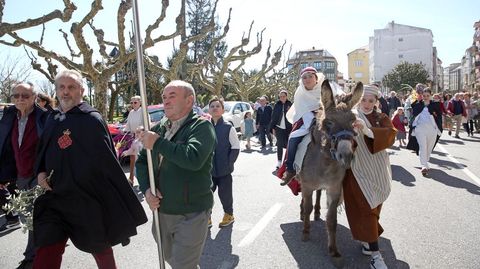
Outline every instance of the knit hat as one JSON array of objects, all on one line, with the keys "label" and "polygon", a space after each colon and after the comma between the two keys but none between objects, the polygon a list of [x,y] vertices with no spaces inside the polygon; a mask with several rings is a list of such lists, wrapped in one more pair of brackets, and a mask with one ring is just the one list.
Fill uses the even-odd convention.
[{"label": "knit hat", "polygon": [[373,85],[364,85],[363,90],[363,95],[370,94],[378,98],[380,97],[380,93],[379,88]]},{"label": "knit hat", "polygon": [[419,83],[417,85],[416,83],[415,89],[418,94],[422,94],[425,88],[427,88],[427,86],[423,84]]},{"label": "knit hat", "polygon": [[318,78],[316,74],[317,74],[317,70],[313,67],[307,67],[303,69],[302,69],[300,73],[300,77],[301,77],[306,73],[311,73],[313,74]]}]

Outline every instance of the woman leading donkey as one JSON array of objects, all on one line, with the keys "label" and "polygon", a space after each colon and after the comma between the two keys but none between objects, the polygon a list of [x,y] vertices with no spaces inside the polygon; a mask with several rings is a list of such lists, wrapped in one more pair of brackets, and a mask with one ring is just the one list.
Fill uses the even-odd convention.
[{"label": "woman leading donkey", "polygon": [[378,88],[374,86],[364,86],[364,92],[358,107],[355,112],[357,119],[354,123],[354,127],[358,130],[359,135],[355,137],[357,145],[351,165],[351,169],[347,169],[343,183],[343,190],[346,213],[353,238],[362,242],[362,254],[371,255],[370,269],[387,268],[379,251],[378,239],[384,230],[379,222],[382,205],[389,195],[391,187],[390,183],[392,178],[389,157],[386,149],[394,144],[396,132],[391,121],[387,115],[378,112],[375,105],[380,95]]}]

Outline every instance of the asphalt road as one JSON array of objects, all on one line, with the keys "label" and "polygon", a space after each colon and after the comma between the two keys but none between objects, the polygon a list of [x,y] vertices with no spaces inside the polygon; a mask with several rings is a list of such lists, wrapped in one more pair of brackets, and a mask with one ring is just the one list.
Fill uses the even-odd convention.
[{"label": "asphalt road", "polygon": [[[390,152],[393,175],[392,192],[382,209],[381,223],[385,230],[380,239],[380,248],[389,268],[480,268],[480,238],[478,234],[480,226],[480,135],[470,138],[456,139],[444,134],[432,157],[432,169],[428,178],[421,176],[418,157],[407,150],[391,147]],[[326,210],[321,209],[321,221],[312,222],[311,241],[301,242],[302,224],[299,219],[299,207],[300,197],[292,195],[288,188],[279,186],[279,180],[272,175],[276,162],[275,148],[262,151],[256,145],[251,152],[241,151],[234,174],[234,212],[236,220],[232,227],[220,229],[216,226],[223,216],[220,202],[216,196],[212,217],[214,224],[208,236],[201,262],[201,267],[225,269],[234,268],[334,268],[327,253],[325,223]],[[138,233],[127,247],[115,246],[114,250],[118,268],[158,268],[156,249],[150,230],[151,218],[149,224],[139,227]],[[345,214],[340,208],[338,217],[337,240],[339,249],[344,258],[345,268],[368,268],[369,258],[361,255],[359,243],[352,240]],[[19,229],[0,236],[0,269],[14,268],[21,259],[26,237]],[[93,257],[76,249],[70,243],[63,257],[63,268],[96,268]],[[322,207],[326,207],[326,201],[322,198]],[[0,224],[5,220],[1,216]]]}]

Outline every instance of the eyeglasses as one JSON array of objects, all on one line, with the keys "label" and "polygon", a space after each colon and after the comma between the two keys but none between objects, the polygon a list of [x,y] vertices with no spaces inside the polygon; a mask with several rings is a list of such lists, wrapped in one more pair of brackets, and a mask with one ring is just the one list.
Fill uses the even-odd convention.
[{"label": "eyeglasses", "polygon": [[132,101],[134,102],[130,102],[130,104],[137,104],[139,102],[137,101]]},{"label": "eyeglasses", "polygon": [[25,93],[20,94],[18,93],[14,93],[16,94],[12,94],[11,97],[15,99],[19,99],[21,97],[23,99],[27,99],[31,97],[33,95]]}]

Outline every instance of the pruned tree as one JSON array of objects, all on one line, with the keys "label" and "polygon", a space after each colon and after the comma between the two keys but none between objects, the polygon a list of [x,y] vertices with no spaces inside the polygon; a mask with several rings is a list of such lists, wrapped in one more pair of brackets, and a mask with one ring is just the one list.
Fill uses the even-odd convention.
[{"label": "pruned tree", "polygon": [[[108,84],[114,75],[136,56],[134,48],[128,46],[125,36],[125,16],[132,7],[132,0],[122,0],[119,4],[117,14],[117,37],[115,42],[105,39],[104,30],[94,25],[94,19],[98,12],[103,9],[102,0],[92,0],[91,8],[79,22],[71,22],[70,27],[70,34],[60,29],[62,35],[70,52],[69,56],[61,55],[54,51],[50,50],[43,45],[43,39],[45,31],[45,24],[55,19],[61,19],[65,24],[70,22],[73,13],[78,8],[69,0],[63,0],[64,7],[63,11],[55,10],[46,15],[16,23],[3,22],[4,0],[0,4],[0,44],[11,46],[25,46],[36,52],[37,56],[30,53],[33,68],[39,71],[52,81],[57,71],[57,62],[67,68],[79,71],[92,83],[95,91],[95,107],[106,117],[107,92]],[[143,50],[148,49],[163,41],[172,40],[185,32],[185,0],[182,0],[182,7],[176,19],[176,28],[174,32],[164,35],[153,36],[153,31],[159,28],[160,24],[164,21],[169,4],[169,0],[162,0],[160,15],[152,24],[147,27],[144,37]],[[198,35],[187,37],[180,42],[177,56],[173,61],[173,66],[167,70],[160,64],[151,61],[148,57],[152,67],[152,72],[158,72],[168,80],[178,79],[180,66],[187,53],[189,44],[204,37],[208,33],[214,29],[214,16],[218,0],[214,4],[210,23],[200,31]],[[43,26],[42,34],[39,41],[24,40],[17,31],[39,26]],[[96,44],[89,44],[85,36],[85,31],[92,31],[96,38]],[[107,46],[118,47],[118,55],[114,57],[108,55],[106,51]],[[38,58],[44,59],[47,65],[46,69],[39,63]],[[94,54],[93,46],[98,47],[98,54]],[[9,36],[13,41],[6,40],[4,36]],[[74,44],[70,43],[69,37],[73,37]]]},{"label": "pruned tree", "polygon": [[272,56],[270,51],[271,47],[271,39],[269,45],[267,49],[266,56],[265,60],[260,70],[256,70],[247,74],[243,67],[245,63],[246,58],[241,59],[239,65],[234,69],[228,72],[230,76],[229,79],[230,83],[233,87],[234,91],[240,96],[243,101],[248,101],[251,94],[261,86],[264,79],[270,71],[272,71],[275,66],[277,66],[281,59],[282,55],[282,51],[286,42],[286,41],[282,44]]},{"label": "pruned tree", "polygon": [[9,54],[4,58],[4,62],[0,66],[0,102],[11,102],[10,97],[12,93],[12,90],[15,84],[27,81],[31,74],[31,69],[29,65],[18,58],[12,58]]},{"label": "pruned tree", "polygon": [[392,90],[398,92],[407,84],[413,87],[418,83],[426,83],[429,79],[429,72],[425,69],[425,65],[417,63],[402,62],[395,66],[390,72],[386,74],[382,80],[383,85]]},{"label": "pruned tree", "polygon": [[36,81],[36,83],[40,91],[45,94],[51,97],[57,96],[56,95],[54,84],[50,81],[45,79],[44,80]]}]

